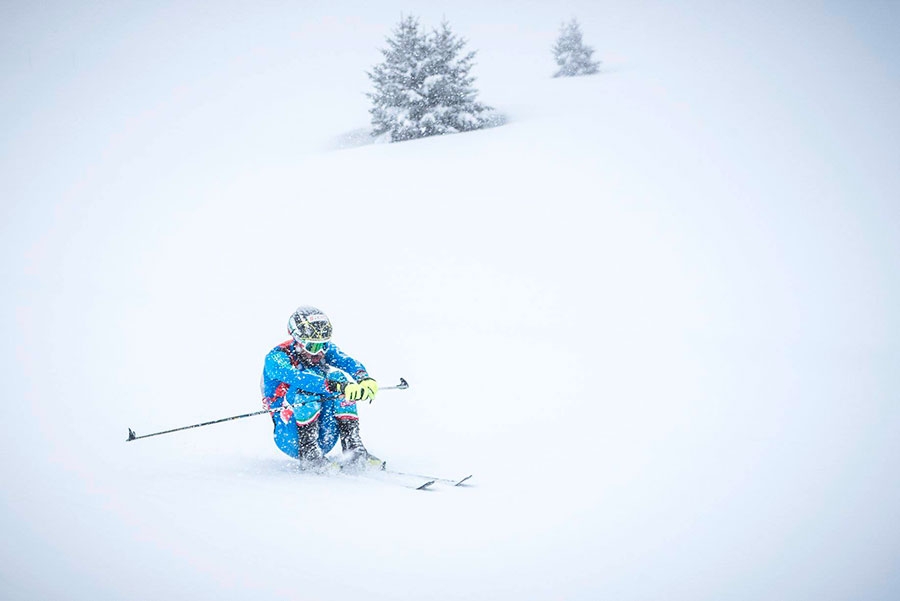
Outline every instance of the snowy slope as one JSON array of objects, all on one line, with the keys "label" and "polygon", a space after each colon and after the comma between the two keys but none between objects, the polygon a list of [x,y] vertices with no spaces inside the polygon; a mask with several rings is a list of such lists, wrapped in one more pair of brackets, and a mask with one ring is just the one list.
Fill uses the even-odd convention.
[{"label": "snowy slope", "polygon": [[[409,5],[351,2],[338,7],[271,5],[12,7],[4,9],[2,177],[9,194],[3,204],[4,346],[0,592],[3,599],[321,599],[354,595],[367,599],[809,599],[894,598],[898,589],[900,431],[898,361],[900,259],[897,157],[900,130],[895,8],[681,6],[579,3],[435,3],[419,13],[429,26],[444,16],[478,51],[480,98],[509,117],[502,128],[412,142],[335,148],[366,123],[366,75],[388,30]],[[257,410],[261,359],[282,339],[289,311],[302,302],[320,306],[333,317],[336,340],[385,384],[408,378],[409,391],[386,391],[360,411],[368,448],[398,468],[475,477],[471,488],[420,493],[375,482],[299,475],[271,442],[269,420],[258,417],[126,444],[127,426],[143,433]],[[549,52],[559,22],[574,14],[605,68],[599,76],[554,81]]]}]

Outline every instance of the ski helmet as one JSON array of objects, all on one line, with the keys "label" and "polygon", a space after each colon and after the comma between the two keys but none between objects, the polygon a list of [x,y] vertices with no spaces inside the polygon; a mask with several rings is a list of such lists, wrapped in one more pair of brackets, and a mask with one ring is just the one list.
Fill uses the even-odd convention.
[{"label": "ski helmet", "polygon": [[323,312],[316,308],[311,306],[300,306],[291,316],[288,323],[288,331],[294,340],[300,342],[328,342],[332,334],[332,325],[328,317]]}]

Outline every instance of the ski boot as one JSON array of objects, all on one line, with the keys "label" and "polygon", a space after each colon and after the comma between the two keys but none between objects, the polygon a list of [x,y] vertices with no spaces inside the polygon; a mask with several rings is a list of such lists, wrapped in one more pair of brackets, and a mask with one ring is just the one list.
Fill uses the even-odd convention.
[{"label": "ski boot", "polygon": [[319,426],[319,421],[317,419],[307,424],[298,425],[299,459],[301,470],[319,473],[325,473],[330,471],[332,463],[325,458],[318,444]]},{"label": "ski boot", "polygon": [[343,454],[343,464],[345,469],[359,470],[368,469],[380,469],[384,462],[369,453],[363,444],[359,431],[359,421],[355,419],[339,419],[337,420]]}]

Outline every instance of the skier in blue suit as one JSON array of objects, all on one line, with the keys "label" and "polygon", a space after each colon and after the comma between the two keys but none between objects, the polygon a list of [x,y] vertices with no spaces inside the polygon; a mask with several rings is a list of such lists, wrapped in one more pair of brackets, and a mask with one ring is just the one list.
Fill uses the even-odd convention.
[{"label": "skier in blue suit", "polygon": [[288,328],[291,339],[275,347],[266,356],[261,385],[264,407],[269,410],[274,424],[274,440],[279,449],[290,456],[299,459],[302,469],[324,470],[329,464],[324,456],[333,448],[339,437],[346,462],[357,467],[380,461],[368,453],[360,437],[356,402],[374,399],[378,389],[377,382],[369,376],[363,364],[342,352],[331,340],[332,326],[328,317],[315,307],[301,306],[289,317]]}]

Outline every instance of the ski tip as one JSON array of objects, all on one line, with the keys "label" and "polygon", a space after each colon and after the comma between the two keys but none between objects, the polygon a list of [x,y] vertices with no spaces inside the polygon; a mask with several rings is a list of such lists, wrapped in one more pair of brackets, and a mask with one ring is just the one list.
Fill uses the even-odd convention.
[{"label": "ski tip", "polygon": [[430,489],[428,488],[436,482],[434,480],[430,480],[417,487],[416,490],[425,490]]},{"label": "ski tip", "polygon": [[474,476],[470,474],[455,483],[454,486],[460,486]]},{"label": "ski tip", "polygon": [[136,439],[136,435],[134,431],[130,428],[128,428],[128,437],[126,441],[126,442],[135,440]]}]

